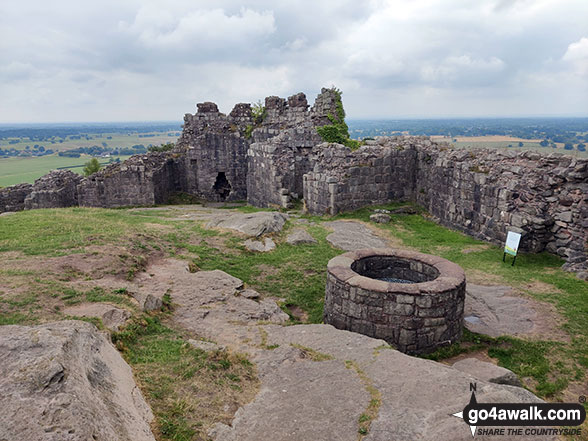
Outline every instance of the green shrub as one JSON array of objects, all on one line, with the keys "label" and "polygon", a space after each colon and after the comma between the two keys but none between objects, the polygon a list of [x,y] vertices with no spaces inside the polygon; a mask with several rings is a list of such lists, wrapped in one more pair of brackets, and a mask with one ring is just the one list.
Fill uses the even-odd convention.
[{"label": "green shrub", "polygon": [[259,101],[253,104],[252,107],[252,113],[254,121],[255,124],[258,125],[262,123],[265,119],[267,115],[267,111],[263,103],[262,103],[260,99]]},{"label": "green shrub", "polygon": [[175,143],[169,143],[165,144],[161,144],[160,146],[152,146],[148,148],[149,153],[150,152],[164,152],[171,151],[175,147]]},{"label": "green shrub", "polygon": [[331,114],[327,115],[332,124],[319,127],[317,127],[317,132],[325,142],[342,144],[353,150],[357,149],[362,144],[358,141],[350,138],[348,126],[345,122],[345,113],[342,102],[341,96],[342,92],[334,87],[330,89],[336,96],[336,115]]},{"label": "green shrub", "polygon": [[89,176],[97,172],[101,169],[101,166],[97,158],[92,158],[90,161],[86,162],[83,171],[84,176]]}]

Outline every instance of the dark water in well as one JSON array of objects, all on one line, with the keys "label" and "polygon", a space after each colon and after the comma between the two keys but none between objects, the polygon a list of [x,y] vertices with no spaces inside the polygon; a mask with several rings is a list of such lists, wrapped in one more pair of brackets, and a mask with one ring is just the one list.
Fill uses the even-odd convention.
[{"label": "dark water in well", "polygon": [[392,283],[399,283],[412,284],[417,283],[417,282],[409,280],[394,278],[383,277],[381,278],[377,278],[377,280],[379,280]]}]

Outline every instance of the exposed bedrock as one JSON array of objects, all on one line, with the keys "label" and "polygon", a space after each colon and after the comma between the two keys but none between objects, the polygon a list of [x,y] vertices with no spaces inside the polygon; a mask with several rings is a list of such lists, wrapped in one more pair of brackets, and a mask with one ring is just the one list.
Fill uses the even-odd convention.
[{"label": "exposed bedrock", "polygon": [[0,326],[0,387],[2,391],[0,395],[0,440],[77,441],[97,440],[102,441],[155,441],[149,425],[154,417],[134,381],[131,369],[117,351],[93,325],[80,321],[65,321],[35,326]]}]

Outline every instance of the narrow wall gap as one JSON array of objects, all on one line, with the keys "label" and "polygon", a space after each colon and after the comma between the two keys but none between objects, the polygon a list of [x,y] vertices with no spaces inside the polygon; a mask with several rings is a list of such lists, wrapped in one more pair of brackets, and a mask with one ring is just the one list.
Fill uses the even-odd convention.
[{"label": "narrow wall gap", "polygon": [[225,172],[219,172],[216,178],[215,185],[214,183],[213,189],[218,196],[220,201],[225,201],[230,193],[232,188],[229,182],[226,177]]}]

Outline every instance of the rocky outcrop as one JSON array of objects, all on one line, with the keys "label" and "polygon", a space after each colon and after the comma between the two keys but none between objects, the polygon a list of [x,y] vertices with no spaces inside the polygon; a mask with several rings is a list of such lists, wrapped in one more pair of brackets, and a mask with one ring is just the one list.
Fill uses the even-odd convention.
[{"label": "rocky outcrop", "polygon": [[316,244],[317,240],[312,237],[306,230],[301,228],[297,228],[292,231],[286,238],[286,242],[291,245],[308,244]]},{"label": "rocky outcrop", "polygon": [[473,376],[478,379],[489,382],[499,384],[503,384],[522,387],[521,381],[519,379],[513,372],[507,369],[488,362],[482,361],[475,358],[467,358],[457,362],[452,365],[453,368]]},{"label": "rocky outcrop", "polygon": [[238,213],[227,216],[220,216],[210,221],[206,227],[215,227],[234,230],[242,233],[248,236],[257,237],[267,234],[280,232],[288,218],[288,215],[276,212],[258,212],[254,213]]},{"label": "rocky outcrop", "polygon": [[377,236],[364,225],[360,223],[351,221],[335,221],[322,223],[326,227],[333,230],[325,239],[334,247],[348,251],[352,251],[367,248],[383,248],[387,247],[386,241],[382,238]]},{"label": "rocky outcrop", "polygon": [[[361,432],[365,441],[416,440],[462,441],[472,440],[471,428],[451,414],[463,411],[471,398],[470,383],[477,383],[477,402],[528,403],[543,402],[523,388],[491,383],[442,364],[406,355],[387,347],[384,341],[323,325],[270,326],[263,326],[266,350],[254,348],[254,342],[243,338],[248,343],[262,383],[260,392],[254,400],[237,411],[231,425],[219,424],[209,433],[214,441],[255,441],[267,438],[267,433],[274,440],[354,441],[358,439],[359,423],[372,419],[368,429],[364,426]],[[521,436],[502,436],[503,440],[554,440],[551,436],[540,437],[530,434]]]},{"label": "rocky outcrop", "polygon": [[112,441],[155,441],[149,426],[153,416],[136,385],[130,368],[115,349],[93,325],[79,321],[65,321],[35,326],[0,326],[0,387],[2,391],[0,395],[0,440],[68,441],[85,441],[89,440]]}]

